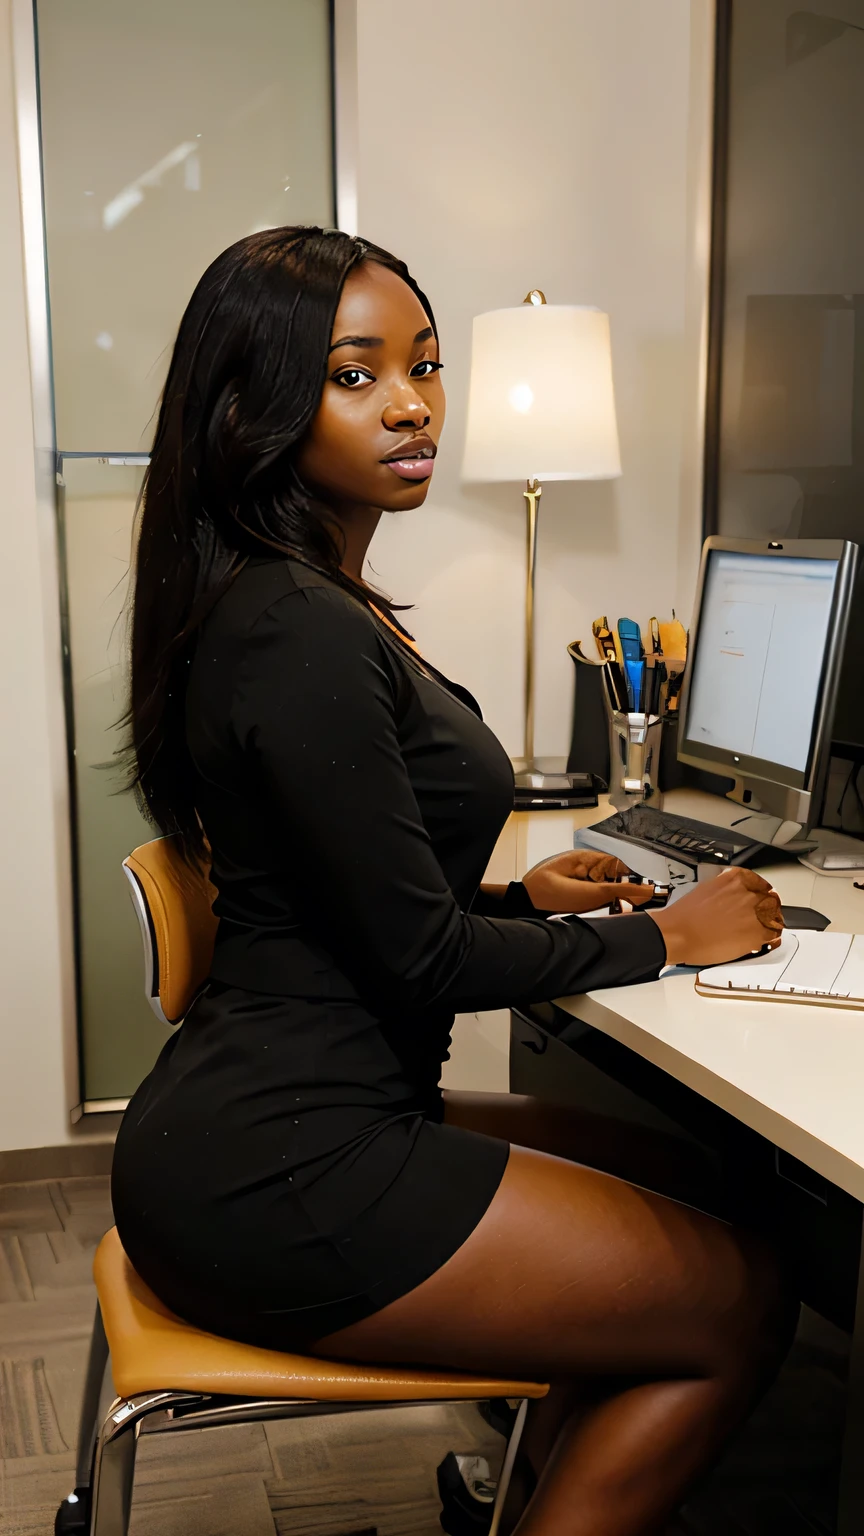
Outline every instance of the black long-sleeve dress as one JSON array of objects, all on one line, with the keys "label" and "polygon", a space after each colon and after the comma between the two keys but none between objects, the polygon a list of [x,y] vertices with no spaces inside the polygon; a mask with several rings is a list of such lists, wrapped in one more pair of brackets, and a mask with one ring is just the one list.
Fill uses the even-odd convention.
[{"label": "black long-sleeve dress", "polygon": [[250,561],[204,624],[189,674],[186,720],[201,817],[211,846],[220,920],[211,983],[135,1095],[124,1117],[114,1157],[113,1200],[120,1237],[135,1267],[167,1305],[193,1323],[228,1336],[276,1348],[300,1347],[379,1309],[435,1273],[471,1234],[496,1192],[507,1162],[508,1144],[443,1124],[439,1080],[455,1012],[491,1008],[655,977],[666,959],[660,931],[648,915],[553,924],[534,913],[522,886],[512,886],[503,906],[477,895],[481,877],[514,800],[511,764],[468,693],[425,668],[363,605],[308,568],[282,558]]}]

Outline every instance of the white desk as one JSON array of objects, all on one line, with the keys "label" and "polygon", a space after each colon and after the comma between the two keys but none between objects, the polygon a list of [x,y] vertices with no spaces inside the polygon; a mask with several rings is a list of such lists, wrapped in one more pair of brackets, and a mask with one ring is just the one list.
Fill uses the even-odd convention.
[{"label": "white desk", "polygon": [[[864,1013],[805,1004],[755,1003],[709,999],[695,993],[693,973],[672,974],[654,983],[603,990],[557,1001],[556,1006],[621,1043],[864,1203]],[[859,1267],[858,1303],[852,1356],[838,1536],[859,1536],[864,1526],[864,1266]],[[817,908],[840,930],[864,933],[864,891],[855,890],[853,879],[816,875],[796,862],[775,863],[759,871],[773,882],[784,903]],[[694,792],[680,791],[665,797],[666,810],[726,825],[742,813],[739,807]],[[564,827],[543,826],[541,812],[516,831],[528,855],[519,872],[554,848],[537,849],[542,841],[557,838],[559,848]],[[607,810],[603,804],[598,811],[547,813],[586,827],[602,819]]]},{"label": "white desk", "polygon": [[[579,998],[557,999],[558,1006],[616,1039],[713,1102],[864,1203],[864,1013],[816,1005],[712,999],[696,994],[693,973],[672,974],[650,984],[597,991]],[[864,891],[854,891],[856,908],[849,898],[852,881],[833,882],[800,868],[764,870],[785,902],[816,908],[832,919],[832,925],[845,931],[864,932]]]}]

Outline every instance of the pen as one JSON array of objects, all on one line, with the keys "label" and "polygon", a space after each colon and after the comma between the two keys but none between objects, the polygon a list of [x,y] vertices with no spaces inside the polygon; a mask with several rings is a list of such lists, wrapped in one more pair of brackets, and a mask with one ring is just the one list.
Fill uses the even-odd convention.
[{"label": "pen", "polygon": [[644,652],[639,627],[632,619],[620,618],[617,626],[623,659],[623,665],[631,712],[641,712],[645,679]]},{"label": "pen", "polygon": [[643,703],[646,717],[650,717],[654,711],[654,698],[656,686],[656,668],[653,664],[653,654],[647,658],[644,698]]},{"label": "pen", "polygon": [[611,660],[602,664],[603,673],[609,705],[613,712],[628,712],[628,698],[626,685],[621,670],[616,661]]},{"label": "pen", "polygon": [[631,711],[637,713],[642,711],[644,702],[646,665],[644,658],[634,661],[625,659],[624,669],[627,681],[628,695]]},{"label": "pen", "polygon": [[621,712],[627,713],[629,704],[627,684],[621,667],[616,659],[607,662],[607,670],[615,694],[617,698],[617,709]]},{"label": "pen", "polygon": [[660,622],[658,626],[661,642],[661,652],[665,659],[686,659],[687,649],[687,636],[683,625],[675,617],[674,609],[671,622]]},{"label": "pen", "polygon": [[605,615],[592,622],[592,631],[600,656],[607,661],[617,661],[617,654],[614,639],[608,626],[608,620]]},{"label": "pen", "polygon": [[644,651],[639,626],[632,620],[628,618],[620,618],[617,627],[623,655],[625,659],[638,660],[644,655]]},{"label": "pen", "polygon": [[659,660],[656,667],[657,675],[657,680],[654,709],[655,713],[659,716],[661,712],[661,692],[666,683],[668,674],[667,667],[665,661]]},{"label": "pen", "polygon": [[606,663],[609,668],[609,674],[618,701],[618,709],[625,715],[630,707],[630,698],[627,692],[627,680],[624,676],[624,668],[616,661]]}]

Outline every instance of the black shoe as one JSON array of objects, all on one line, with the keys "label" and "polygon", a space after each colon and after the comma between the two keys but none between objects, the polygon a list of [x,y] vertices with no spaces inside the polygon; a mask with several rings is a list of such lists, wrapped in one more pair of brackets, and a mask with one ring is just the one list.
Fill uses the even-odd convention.
[{"label": "black shoe", "polygon": [[90,1502],[90,1487],[78,1487],[63,1501],[56,1512],[54,1527],[55,1536],[84,1536],[89,1530]]},{"label": "black shoe", "polygon": [[490,1478],[488,1463],[482,1457],[457,1455],[450,1451],[437,1469],[438,1488],[442,1506],[440,1523],[447,1536],[486,1536],[490,1529],[497,1484]]}]

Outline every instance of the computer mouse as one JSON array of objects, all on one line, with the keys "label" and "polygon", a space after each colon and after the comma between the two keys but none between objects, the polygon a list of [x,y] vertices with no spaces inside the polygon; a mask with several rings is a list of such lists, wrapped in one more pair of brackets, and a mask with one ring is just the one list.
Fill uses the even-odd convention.
[{"label": "computer mouse", "polygon": [[830,919],[813,908],[781,905],[781,911],[786,927],[793,929],[809,929],[817,931],[824,931],[830,924]]}]

